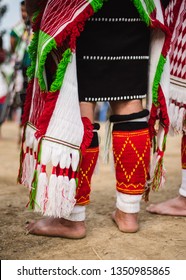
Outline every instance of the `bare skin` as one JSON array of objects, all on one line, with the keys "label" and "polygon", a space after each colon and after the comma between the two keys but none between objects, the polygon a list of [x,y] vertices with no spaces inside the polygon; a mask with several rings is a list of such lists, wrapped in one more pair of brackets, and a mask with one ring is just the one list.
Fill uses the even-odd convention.
[{"label": "bare skin", "polygon": [[146,209],[147,211],[153,214],[165,215],[176,216],[186,216],[186,197],[180,196],[177,197],[161,203],[149,205]]},{"label": "bare skin", "polygon": [[81,102],[80,105],[81,117],[86,117],[92,122],[90,123],[94,123],[94,112],[96,104],[95,102]]},{"label": "bare skin", "polygon": [[122,115],[135,113],[139,112],[143,110],[143,108],[141,100],[134,100],[130,101],[118,101],[110,102],[110,105],[112,109],[113,114]]},{"label": "bare skin", "polygon": [[86,233],[85,225],[83,221],[78,222],[70,221],[67,220],[62,218],[55,218],[49,217],[51,218],[47,218],[36,221],[33,221],[27,224],[26,227],[27,233],[35,235],[49,236],[54,237],[60,237],[74,239],[80,239],[85,237]]},{"label": "bare skin", "polygon": [[[50,217],[52,218],[43,219],[36,221],[30,222],[26,227],[27,231],[29,234],[49,236],[55,236],[67,238],[77,239],[85,237],[86,233],[85,225],[83,221],[79,222],[69,221],[62,218],[54,218]],[[112,218],[116,223],[119,229],[123,232],[134,232],[138,231],[139,227],[137,218],[137,214],[125,213],[117,209],[113,214]],[[122,102],[114,102],[110,104],[113,112],[113,114],[129,114],[141,111],[143,108],[140,100],[134,100],[129,102],[128,101]],[[93,124],[94,120],[94,112],[96,103],[90,102],[80,102],[81,117],[87,117]]]},{"label": "bare skin", "polygon": [[125,213],[118,209],[112,213],[112,218],[114,222],[115,222],[118,227],[118,228],[121,232],[128,233],[134,233],[138,231],[139,229],[138,218],[138,214],[136,213]]}]

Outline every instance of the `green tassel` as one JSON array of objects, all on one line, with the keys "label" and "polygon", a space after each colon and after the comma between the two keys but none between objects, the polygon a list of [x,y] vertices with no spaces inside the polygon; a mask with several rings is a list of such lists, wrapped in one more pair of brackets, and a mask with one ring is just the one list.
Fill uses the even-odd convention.
[{"label": "green tassel", "polygon": [[163,159],[161,159],[158,163],[157,168],[156,166],[155,173],[156,175],[153,181],[153,187],[151,188],[155,191],[158,191],[159,189],[160,184],[162,175],[163,161]]},{"label": "green tassel", "polygon": [[167,135],[167,133],[164,137],[162,145],[162,150],[165,151],[166,149]]},{"label": "green tassel", "polygon": [[71,57],[72,53],[70,49],[68,49],[63,53],[63,57],[62,59],[58,65],[57,71],[56,73],[56,77],[52,84],[51,85],[50,92],[54,92],[58,90],[60,90],[61,87],[63,82],[67,66],[71,59]]},{"label": "green tassel", "polygon": [[42,137],[39,141],[38,146],[38,150],[37,161],[39,165],[41,162],[42,146]]},{"label": "green tassel", "polygon": [[158,103],[158,88],[160,83],[161,77],[165,63],[166,63],[166,59],[161,53],[157,68],[155,75],[155,76],[152,88],[152,101],[155,105],[156,106],[160,105]]},{"label": "green tassel", "polygon": [[36,169],[34,172],[34,178],[32,182],[32,189],[30,193],[29,209],[31,210],[35,208],[34,207],[36,203],[36,196],[38,181],[38,172]]},{"label": "green tassel", "polygon": [[78,185],[78,178],[75,179],[76,184],[76,188]]},{"label": "green tassel", "polygon": [[[41,207],[37,204],[36,200],[36,196],[38,183],[38,170],[36,170],[38,169],[34,170],[34,174],[32,184],[32,189],[30,193],[30,197],[29,208],[30,210],[34,209],[35,204],[36,205],[39,207]],[[38,145],[38,153],[37,158],[37,162],[39,165],[41,161],[42,145],[42,139],[40,139],[40,141]]]},{"label": "green tassel", "polygon": [[[152,184],[152,188],[154,191],[158,191],[161,184],[162,178],[163,175],[164,177],[163,164],[163,158],[164,157],[160,158],[154,171],[154,175],[155,173]],[[165,135],[163,140],[162,147],[162,151],[165,151],[166,147],[167,135]]]}]

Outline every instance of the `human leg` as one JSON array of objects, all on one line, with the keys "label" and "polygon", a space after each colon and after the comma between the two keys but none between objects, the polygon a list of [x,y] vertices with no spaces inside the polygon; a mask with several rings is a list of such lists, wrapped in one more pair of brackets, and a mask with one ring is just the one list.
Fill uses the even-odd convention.
[{"label": "human leg", "polygon": [[136,100],[128,102],[124,102],[116,104],[111,104],[114,115],[109,119],[114,122],[113,131],[113,149],[116,177],[116,210],[112,215],[113,220],[115,221],[120,231],[125,232],[135,232],[139,230],[138,217],[138,213],[140,210],[140,203],[145,186],[147,177],[150,158],[150,143],[147,119],[148,110],[143,110],[141,102],[142,101]]},{"label": "human leg", "polygon": [[[84,238],[86,234],[85,221],[85,205],[89,203],[89,199],[91,187],[91,179],[96,163],[98,156],[99,149],[98,144],[98,138],[97,131],[99,128],[98,124],[93,124],[93,137],[90,146],[86,150],[82,157],[80,164],[79,173],[78,183],[76,195],[76,204],[68,220],[63,218],[56,218],[52,217],[30,222],[26,227],[28,233],[38,235],[54,236],[77,239],[76,238]],[[91,103],[81,103],[80,105],[82,117],[88,117],[91,121],[93,123],[93,116],[94,112],[95,104]]]},{"label": "human leg", "polygon": [[176,197],[157,204],[152,204],[148,206],[146,210],[151,213],[163,215],[182,216],[186,216],[186,136],[184,133],[182,137],[181,152],[182,172],[182,181],[181,185],[179,189],[179,196]]}]

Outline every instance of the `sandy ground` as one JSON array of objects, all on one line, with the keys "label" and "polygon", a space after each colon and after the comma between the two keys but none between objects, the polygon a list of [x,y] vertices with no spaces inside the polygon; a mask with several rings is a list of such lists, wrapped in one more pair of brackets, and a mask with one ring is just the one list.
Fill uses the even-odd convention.
[{"label": "sandy ground", "polygon": [[[60,238],[55,238],[27,235],[25,233],[25,222],[38,217],[35,213],[29,212],[25,206],[28,201],[28,192],[26,188],[16,183],[16,179],[18,167],[19,151],[17,143],[18,128],[16,124],[12,122],[6,122],[2,127],[2,133],[0,141],[0,220],[1,227],[0,230],[1,234],[0,245],[0,258],[6,260],[28,260],[32,259],[45,260],[49,259],[58,260],[127,260],[153,260],[161,259],[163,260],[186,259],[186,218],[182,217],[173,217],[153,215],[145,211],[147,205],[142,201],[140,216],[140,231],[134,234],[124,234],[119,231],[111,219],[111,214],[115,206],[115,181],[113,172],[110,165],[100,164],[98,174],[94,176],[92,186],[91,204],[87,207],[87,218],[86,222],[87,230],[87,237],[81,240],[71,240]],[[172,138],[168,138],[167,149],[165,160],[167,175],[166,187],[158,192],[151,192],[150,198],[150,202],[159,202],[177,195],[181,179],[180,154],[180,136]],[[102,123],[101,127],[102,145],[103,145],[104,126]]]}]

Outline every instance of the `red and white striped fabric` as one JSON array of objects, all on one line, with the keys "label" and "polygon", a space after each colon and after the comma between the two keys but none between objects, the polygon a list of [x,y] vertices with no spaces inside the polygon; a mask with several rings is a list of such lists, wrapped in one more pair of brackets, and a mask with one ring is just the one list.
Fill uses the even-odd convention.
[{"label": "red and white striped fabric", "polygon": [[169,110],[170,122],[171,126],[169,131],[174,134],[175,133],[182,132],[182,129],[186,131],[186,127],[184,125],[185,116],[186,112],[186,1],[176,0],[172,0],[166,10],[167,21],[171,30],[172,30],[172,35],[171,46],[169,55],[170,59],[170,85],[169,106]]}]

